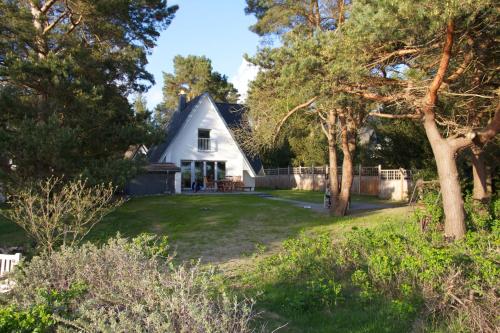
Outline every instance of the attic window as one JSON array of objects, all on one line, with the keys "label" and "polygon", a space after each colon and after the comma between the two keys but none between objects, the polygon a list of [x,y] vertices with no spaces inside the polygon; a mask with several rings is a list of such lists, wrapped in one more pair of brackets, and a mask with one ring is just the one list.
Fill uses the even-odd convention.
[{"label": "attic window", "polygon": [[209,139],[210,137],[210,130],[206,129],[198,129],[198,138]]},{"label": "attic window", "polygon": [[204,129],[198,129],[198,151],[215,151],[216,147],[216,145],[215,140],[211,139],[210,138],[210,130]]}]

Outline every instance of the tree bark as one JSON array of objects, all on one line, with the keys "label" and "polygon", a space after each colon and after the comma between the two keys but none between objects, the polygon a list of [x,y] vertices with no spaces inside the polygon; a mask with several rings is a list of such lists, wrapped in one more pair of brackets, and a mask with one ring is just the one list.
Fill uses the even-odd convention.
[{"label": "tree bark", "polygon": [[459,239],[464,237],[466,230],[462,196],[455,156],[457,151],[464,146],[465,141],[457,139],[444,139],[439,131],[435,118],[435,110],[438,99],[438,93],[449,65],[452,54],[454,26],[454,22],[450,20],[447,25],[445,42],[438,69],[430,85],[425,98],[425,104],[422,110],[423,117],[423,125],[434,155],[437,167],[443,203],[443,208],[445,216],[445,236],[454,239]]},{"label": "tree bark", "polygon": [[338,171],[337,167],[338,163],[336,147],[337,141],[336,122],[337,118],[335,113],[332,109],[328,114],[327,123],[327,133],[329,156],[329,187],[331,204],[330,207],[330,212],[335,215],[335,209],[338,205],[339,193]]},{"label": "tree bark", "polygon": [[472,153],[473,181],[473,199],[483,202],[483,203],[488,201],[490,197],[490,193],[488,187],[488,174],[485,161],[483,150],[478,146],[474,146],[470,148]]},{"label": "tree bark", "polygon": [[337,205],[335,208],[335,215],[340,216],[344,216],[347,212],[353,179],[353,156],[355,149],[355,134],[356,128],[350,119],[344,115],[340,115],[339,118],[341,127],[342,149],[343,153],[341,189]]},{"label": "tree bark", "polygon": [[43,35],[44,26],[46,26],[46,22],[42,22],[42,17],[44,13],[42,11],[34,1],[30,1],[30,10],[32,15],[33,25],[37,33],[35,38],[35,42],[37,55],[40,60],[45,59],[47,54],[47,44],[45,39]]},{"label": "tree bark", "polygon": [[424,127],[436,161],[443,203],[443,207],[445,216],[445,236],[456,239],[462,238],[465,234],[466,229],[465,224],[465,217],[463,207],[463,201],[459,179],[459,176],[455,158],[457,147],[447,140],[442,138],[431,114],[425,116],[424,123]]}]

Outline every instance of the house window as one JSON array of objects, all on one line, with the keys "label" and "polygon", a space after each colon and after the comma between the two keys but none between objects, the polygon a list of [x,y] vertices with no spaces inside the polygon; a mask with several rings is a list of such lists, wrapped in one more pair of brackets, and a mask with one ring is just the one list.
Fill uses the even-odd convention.
[{"label": "house window", "polygon": [[217,179],[220,180],[224,179],[226,175],[226,167],[225,162],[217,162]]},{"label": "house window", "polygon": [[214,147],[211,146],[213,146],[212,141],[214,141],[210,139],[210,130],[206,129],[198,129],[198,150],[201,151],[212,151]]},{"label": "house window", "polygon": [[194,180],[197,184],[201,184],[202,187],[204,183],[204,172],[203,168],[204,164],[202,161],[195,161],[194,166]]},{"label": "house window", "polygon": [[191,188],[191,183],[192,185],[191,178],[192,180],[191,173],[191,161],[182,161],[181,164],[181,170],[182,184],[182,188]]},{"label": "house window", "polygon": [[215,179],[215,162],[211,161],[207,161],[206,164],[206,177],[207,181],[214,181]]}]

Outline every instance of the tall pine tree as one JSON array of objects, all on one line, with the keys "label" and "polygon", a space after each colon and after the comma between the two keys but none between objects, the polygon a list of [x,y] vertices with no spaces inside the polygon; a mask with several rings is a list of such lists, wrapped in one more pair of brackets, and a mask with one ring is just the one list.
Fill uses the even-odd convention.
[{"label": "tall pine tree", "polygon": [[[169,25],[178,6],[168,7],[165,0],[75,0],[71,1],[53,0],[33,0],[19,1],[1,0],[0,5],[0,107],[0,166],[6,175],[20,179],[45,177],[53,174],[71,177],[82,173],[93,181],[112,180],[119,183],[124,181],[130,169],[122,160],[123,153],[130,144],[149,142],[151,131],[148,125],[134,114],[133,110],[127,99],[128,95],[137,91],[145,91],[147,82],[153,82],[153,77],[145,69],[147,52],[154,46],[161,30]],[[17,165],[14,172],[11,167],[11,163]]]}]

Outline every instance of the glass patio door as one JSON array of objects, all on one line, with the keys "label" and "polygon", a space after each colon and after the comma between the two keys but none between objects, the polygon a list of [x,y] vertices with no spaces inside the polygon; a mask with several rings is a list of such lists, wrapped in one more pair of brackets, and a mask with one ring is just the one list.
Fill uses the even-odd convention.
[{"label": "glass patio door", "polygon": [[215,162],[211,161],[207,161],[206,164],[206,175],[207,181],[214,181],[215,179]]},{"label": "glass patio door", "polygon": [[201,161],[195,161],[194,166],[194,180],[198,185],[199,186],[203,187],[204,185],[204,179],[203,166],[203,162]]},{"label": "glass patio door", "polygon": [[182,189],[190,189],[191,187],[192,182],[191,171],[191,161],[182,161],[181,164],[181,184]]}]

